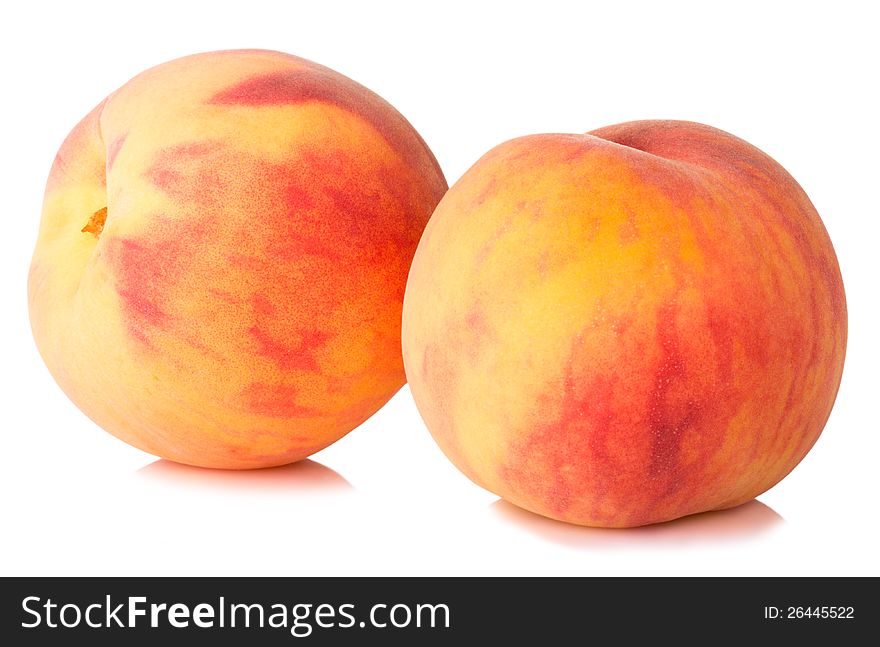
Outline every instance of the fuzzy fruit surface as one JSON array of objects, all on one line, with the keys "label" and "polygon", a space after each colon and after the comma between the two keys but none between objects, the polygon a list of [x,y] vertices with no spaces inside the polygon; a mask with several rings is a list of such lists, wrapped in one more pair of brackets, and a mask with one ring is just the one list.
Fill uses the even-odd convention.
[{"label": "fuzzy fruit surface", "polygon": [[847,315],[843,285],[834,250],[816,210],[795,180],[768,155],[732,135],[704,125],[674,121],[638,121],[604,128],[585,135],[547,134],[513,139],[488,152],[451,188],[435,210],[414,257],[402,313],[404,364],[415,401],[434,438],[453,463],[472,480],[516,505],[548,517],[589,526],[631,527],[743,504],[768,489],[790,472],[812,447],[826,423],[840,383],[846,345]]},{"label": "fuzzy fruit surface", "polygon": [[74,128],[59,150],[47,183],[41,224],[29,276],[29,301],[32,329],[41,355],[60,386],[85,413],[109,432],[145,451],[182,463],[221,468],[256,468],[295,462],[330,444],[370,416],[405,383],[400,347],[400,313],[409,263],[427,219],[447,187],[435,158],[411,125],[390,104],[359,84],[325,67],[281,52],[238,50],[200,54],[165,63],[140,74],[104,100]]}]

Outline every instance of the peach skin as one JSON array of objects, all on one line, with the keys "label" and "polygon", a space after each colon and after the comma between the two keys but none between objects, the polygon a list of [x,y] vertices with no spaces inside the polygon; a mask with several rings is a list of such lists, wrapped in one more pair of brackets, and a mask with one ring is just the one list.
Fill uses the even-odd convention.
[{"label": "peach skin", "polygon": [[66,394],[101,427],[138,448],[178,462],[217,468],[259,468],[297,461],[330,444],[371,416],[405,383],[400,347],[400,311],[409,263],[424,226],[447,186],[436,159],[410,124],[378,95],[326,67],[276,51],[242,50],[198,54],[166,63],[140,74],[105,99],[75,127],[59,150],[47,183],[41,224],[29,276],[29,304],[33,333],[43,359]]},{"label": "peach skin", "polygon": [[829,416],[841,380],[847,335],[847,313],[843,286],[834,250],[821,220],[803,190],[779,164],[753,146],[720,130],[687,121],[640,121],[603,128],[586,135],[545,134],[514,139],[488,152],[449,190],[433,214],[414,257],[404,301],[402,338],[406,372],[417,406],[442,451],[473,481],[520,507],[556,519],[589,526],[631,527],[743,504],[776,484],[801,461],[816,441]]}]

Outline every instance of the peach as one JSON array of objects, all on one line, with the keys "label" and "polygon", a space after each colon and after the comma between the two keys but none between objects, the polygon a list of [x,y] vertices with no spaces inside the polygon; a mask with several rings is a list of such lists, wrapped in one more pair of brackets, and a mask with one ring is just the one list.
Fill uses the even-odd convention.
[{"label": "peach", "polygon": [[826,424],[840,383],[846,343],[847,306],[837,261],[824,225],[802,189],[781,166],[749,143],[708,126],[677,121],[641,121],[604,128],[585,135],[545,134],[514,139],[488,152],[450,189],[433,214],[415,254],[404,301],[402,338],[406,371],[414,399],[434,438],[453,463],[476,483],[523,508],[559,520],[590,526],[631,527],[743,504],[776,484],[804,458]]},{"label": "peach", "polygon": [[59,150],[47,183],[42,219],[29,277],[29,305],[34,338],[51,373],[70,398],[100,426],[139,449],[179,462],[217,468],[256,468],[295,462],[330,444],[369,417],[405,383],[400,347],[400,313],[409,263],[427,219],[447,187],[434,156],[410,124],[390,104],[357,83],[323,66],[275,51],[242,50],[200,54],[169,62],[140,74],[104,100],[75,127]]}]

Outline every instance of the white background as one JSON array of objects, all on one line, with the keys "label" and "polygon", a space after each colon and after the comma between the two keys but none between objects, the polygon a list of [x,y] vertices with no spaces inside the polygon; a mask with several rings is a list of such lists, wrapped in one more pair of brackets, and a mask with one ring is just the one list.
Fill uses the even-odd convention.
[{"label": "white background", "polygon": [[[553,3],[303,3],[246,1],[231,3],[7,3],[1,20],[0,158],[4,217],[0,278],[2,383],[0,495],[0,575],[482,575],[487,574],[660,575],[880,575],[877,555],[880,442],[878,419],[878,188],[878,68],[880,49],[870,3]],[[610,531],[567,526],[520,511],[473,485],[436,448],[405,388],[366,424],[304,464],[260,472],[224,473],[176,466],[132,449],[96,427],[69,402],[49,376],[33,345],[27,317],[25,279],[38,224],[44,182],[54,154],[69,129],[104,96],[146,67],[189,53],[239,46],[284,50],[330,66],[378,92],[398,108],[424,136],[452,184],[484,151],[509,138],[536,132],[579,132],[640,117],[690,119],[720,127],[757,145],[783,164],[805,188],[824,220],[840,259],[849,305],[850,339],[842,389],[826,430],[806,460],[783,482],[743,508],[641,529]]]}]

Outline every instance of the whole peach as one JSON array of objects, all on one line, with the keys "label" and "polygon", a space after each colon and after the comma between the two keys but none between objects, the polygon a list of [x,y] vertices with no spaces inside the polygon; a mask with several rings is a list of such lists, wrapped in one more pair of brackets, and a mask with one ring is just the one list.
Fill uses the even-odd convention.
[{"label": "whole peach", "polygon": [[29,277],[30,316],[36,342],[49,370],[70,398],[100,426],[142,450],[179,462],[221,468],[255,468],[294,462],[328,445],[369,417],[405,383],[399,337],[401,305],[409,262],[428,217],[447,187],[434,156],[410,124],[384,100],[346,77],[314,63],[275,51],[241,50],[200,54],[166,63],[142,73],[105,99],[73,129],[57,154],[47,185],[41,225]]},{"label": "whole peach", "polygon": [[417,406],[441,449],[472,480],[518,506],[560,520],[591,526],[629,527],[742,504],[776,484],[806,455],[826,423],[841,380],[846,341],[846,301],[836,257],[822,221],[802,189],[780,165],[751,145],[722,131],[690,122],[640,121],[604,128],[585,135],[545,134],[514,139],[488,152],[446,194],[432,216],[415,255],[404,302],[402,335],[406,371]]}]

